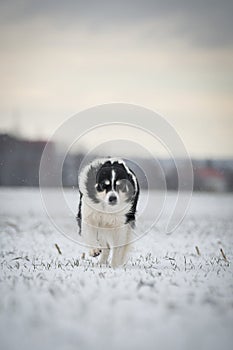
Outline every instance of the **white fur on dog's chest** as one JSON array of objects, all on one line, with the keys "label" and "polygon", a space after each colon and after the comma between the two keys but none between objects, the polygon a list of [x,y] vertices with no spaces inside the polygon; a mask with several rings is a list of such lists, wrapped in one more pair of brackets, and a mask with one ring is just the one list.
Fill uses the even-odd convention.
[{"label": "white fur on dog's chest", "polygon": [[92,225],[96,227],[109,228],[118,228],[123,225],[124,225],[126,220],[125,213],[123,212],[117,214],[115,213],[105,213],[94,209],[89,206],[84,204],[83,211],[82,216],[83,214],[83,219],[86,223],[87,224]]},{"label": "white fur on dog's chest", "polygon": [[83,218],[82,234],[86,243],[91,247],[100,249],[105,248],[114,250],[112,264],[112,266],[117,266],[122,260],[123,262],[126,253],[129,249],[129,244],[131,240],[131,228],[129,224],[125,222],[126,220],[125,214],[121,211],[121,215],[114,213],[105,213],[94,209],[84,203],[82,211]]}]

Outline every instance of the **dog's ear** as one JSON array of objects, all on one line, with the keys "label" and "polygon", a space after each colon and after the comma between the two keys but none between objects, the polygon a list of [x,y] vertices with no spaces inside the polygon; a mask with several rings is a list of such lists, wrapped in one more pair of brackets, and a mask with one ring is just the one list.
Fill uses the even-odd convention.
[{"label": "dog's ear", "polygon": [[96,185],[97,173],[100,167],[101,166],[93,166],[91,165],[88,170],[86,176],[86,180],[85,184],[87,193],[90,199],[96,203],[99,203],[99,201],[96,197]]},{"label": "dog's ear", "polygon": [[83,195],[81,191],[79,191],[80,195],[79,205],[79,209],[77,214],[76,219],[78,223],[79,229],[79,235],[81,235],[82,226],[81,228],[82,214],[81,210],[82,208],[82,199]]},{"label": "dog's ear", "polygon": [[129,186],[126,184],[130,182],[126,179],[120,179],[122,180],[117,180],[116,185],[118,190],[122,191],[123,192],[127,192],[129,190]]}]

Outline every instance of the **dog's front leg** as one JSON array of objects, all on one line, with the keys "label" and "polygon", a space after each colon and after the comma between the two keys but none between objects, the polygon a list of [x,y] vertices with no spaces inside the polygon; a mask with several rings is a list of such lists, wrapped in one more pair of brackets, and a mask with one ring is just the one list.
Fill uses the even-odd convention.
[{"label": "dog's front leg", "polygon": [[119,247],[113,248],[112,258],[111,265],[114,269],[115,268],[119,266],[122,266],[126,261],[129,249],[129,244]]},{"label": "dog's front leg", "polygon": [[120,255],[123,255],[119,253],[123,252],[122,251],[120,247],[116,247],[118,248],[113,248],[112,257],[111,263],[111,267],[114,268],[118,267],[120,264]]},{"label": "dog's front leg", "polygon": [[126,262],[128,254],[130,250],[131,245],[130,244],[132,238],[131,235],[131,228],[129,225],[125,225],[125,226],[120,229],[122,230],[117,230],[115,231],[114,240],[114,244],[112,256],[111,266],[114,268],[120,266],[121,266]]},{"label": "dog's front leg", "polygon": [[110,251],[110,248],[102,248],[102,251],[100,259],[100,263],[101,265],[103,264],[107,264],[108,259]]},{"label": "dog's front leg", "polygon": [[90,249],[89,254],[91,255],[89,256],[95,257],[99,256],[102,250],[100,243],[98,239],[98,228],[84,223],[83,228],[83,238],[85,243]]}]

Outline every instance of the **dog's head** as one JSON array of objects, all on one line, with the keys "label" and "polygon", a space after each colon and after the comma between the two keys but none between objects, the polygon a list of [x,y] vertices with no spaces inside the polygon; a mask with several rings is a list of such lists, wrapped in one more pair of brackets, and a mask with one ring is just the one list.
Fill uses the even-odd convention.
[{"label": "dog's head", "polygon": [[94,161],[84,170],[85,174],[85,179],[83,183],[83,191],[91,202],[91,204],[95,205],[109,212],[114,212],[120,210],[129,205],[134,201],[135,197],[139,190],[138,183],[135,175],[132,170],[130,170],[122,160],[112,159],[107,159],[100,161]]}]

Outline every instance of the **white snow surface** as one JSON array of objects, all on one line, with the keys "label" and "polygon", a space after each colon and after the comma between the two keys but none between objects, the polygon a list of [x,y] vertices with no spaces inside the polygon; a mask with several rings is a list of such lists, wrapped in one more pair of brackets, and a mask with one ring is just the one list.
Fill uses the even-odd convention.
[{"label": "white snow surface", "polygon": [[[1,205],[0,228],[0,346],[2,350],[35,350],[44,349],[68,350],[79,349],[161,349],[186,350],[233,349],[233,194],[194,194],[187,215],[176,231],[169,235],[165,234],[160,222],[145,236],[136,242],[126,267],[115,269],[98,265],[98,258],[89,258],[87,250],[60,234],[50,221],[44,210],[39,190],[19,188],[2,189],[0,191]],[[77,194],[67,189],[66,195],[77,204]],[[57,213],[60,220],[65,220],[73,226],[73,218],[63,218],[59,209]],[[171,193],[167,198],[172,202],[176,195]],[[148,222],[152,221],[153,209],[148,215]],[[55,245],[60,248],[61,255]],[[85,258],[81,255],[85,251]],[[166,214],[162,220],[166,220]]]}]

